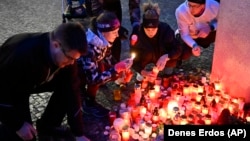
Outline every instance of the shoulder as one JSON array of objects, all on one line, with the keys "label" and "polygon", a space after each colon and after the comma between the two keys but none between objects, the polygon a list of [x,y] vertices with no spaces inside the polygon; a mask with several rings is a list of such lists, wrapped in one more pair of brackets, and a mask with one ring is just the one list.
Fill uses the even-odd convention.
[{"label": "shoulder", "polygon": [[217,1],[213,0],[207,0],[206,8],[210,10],[211,11],[217,11],[218,12],[220,5]]},{"label": "shoulder", "polygon": [[186,4],[186,2],[184,2],[178,6],[175,11],[176,14],[179,14],[187,12],[188,8]]},{"label": "shoulder", "polygon": [[169,24],[165,22],[160,22],[159,27],[159,31],[164,33],[165,32],[173,31],[173,30]]}]

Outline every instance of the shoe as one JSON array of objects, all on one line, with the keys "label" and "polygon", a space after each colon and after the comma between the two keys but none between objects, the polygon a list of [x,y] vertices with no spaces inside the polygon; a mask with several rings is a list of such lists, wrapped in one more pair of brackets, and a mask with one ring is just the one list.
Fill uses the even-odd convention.
[{"label": "shoe", "polygon": [[85,99],[84,101],[83,108],[83,112],[87,114],[89,114],[95,117],[100,118],[108,116],[110,110],[107,109],[98,103],[94,100],[89,99]]},{"label": "shoe", "polygon": [[65,11],[65,15],[71,15],[72,10],[72,6],[68,5]]}]

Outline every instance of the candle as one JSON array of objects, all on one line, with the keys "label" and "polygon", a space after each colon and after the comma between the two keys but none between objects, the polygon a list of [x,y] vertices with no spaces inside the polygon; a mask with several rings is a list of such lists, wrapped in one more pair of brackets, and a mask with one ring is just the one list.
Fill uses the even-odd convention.
[{"label": "candle", "polygon": [[184,85],[183,90],[183,95],[185,96],[189,95],[189,85]]},{"label": "candle", "polygon": [[246,116],[246,121],[249,122],[250,122],[250,115]]},{"label": "candle", "polygon": [[129,141],[130,135],[129,131],[127,130],[122,130],[122,141]]},{"label": "candle", "polygon": [[206,115],[204,120],[206,125],[210,125],[212,123],[211,119],[211,115],[208,114]]},{"label": "candle", "polygon": [[215,90],[221,90],[221,84],[219,80],[218,80],[214,82],[214,86]]},{"label": "candle", "polygon": [[208,106],[207,105],[203,105],[202,108],[202,114],[204,114],[205,115],[209,113]]},{"label": "candle", "polygon": [[120,132],[121,131],[123,126],[124,126],[124,120],[121,118],[116,118],[113,123],[113,125],[116,131]]},{"label": "candle", "polygon": [[140,109],[140,116],[143,117],[144,117],[145,113],[146,115],[147,109],[143,106],[141,106]]},{"label": "candle", "polygon": [[187,116],[186,115],[182,115],[180,121],[180,125],[184,125],[188,124]]},{"label": "candle", "polygon": [[154,89],[156,93],[159,93],[160,91],[160,85],[154,85]]},{"label": "candle", "polygon": [[165,121],[167,118],[167,113],[165,109],[161,108],[159,110],[159,116],[161,121],[164,122],[165,122]]},{"label": "candle", "polygon": [[151,100],[155,100],[156,99],[156,95],[154,87],[153,89],[152,87],[149,91],[149,97]]},{"label": "candle", "polygon": [[152,125],[150,123],[146,123],[144,130],[145,134],[146,134],[150,135],[152,132]]},{"label": "candle", "polygon": [[199,84],[198,87],[198,93],[203,93],[204,91],[204,84]]}]

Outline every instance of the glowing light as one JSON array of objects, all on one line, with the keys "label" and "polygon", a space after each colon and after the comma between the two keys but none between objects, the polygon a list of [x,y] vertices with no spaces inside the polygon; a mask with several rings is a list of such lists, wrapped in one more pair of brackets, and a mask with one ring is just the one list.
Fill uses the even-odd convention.
[{"label": "glowing light", "polygon": [[136,55],[135,53],[131,53],[131,59],[133,59],[137,56]]}]

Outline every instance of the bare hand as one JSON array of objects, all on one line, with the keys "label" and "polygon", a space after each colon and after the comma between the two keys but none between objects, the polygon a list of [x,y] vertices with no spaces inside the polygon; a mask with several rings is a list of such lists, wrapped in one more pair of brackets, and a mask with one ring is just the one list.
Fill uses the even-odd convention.
[{"label": "bare hand", "polygon": [[115,67],[114,65],[116,71],[119,73],[123,71],[129,70],[131,67],[133,63],[133,60],[130,58],[123,60],[119,62],[116,64],[115,63]]},{"label": "bare hand", "polygon": [[21,128],[17,131],[16,132],[16,133],[19,137],[25,141],[31,140],[37,135],[37,131],[36,130],[30,123],[26,122],[25,121]]},{"label": "bare hand", "polygon": [[196,47],[192,48],[192,51],[193,55],[198,57],[198,55],[199,57],[201,53],[201,49],[200,46],[194,46]]},{"label": "bare hand", "polygon": [[168,54],[164,54],[166,55],[162,55],[158,60],[156,64],[157,67],[159,71],[162,71],[165,67],[166,64],[169,59]]}]

